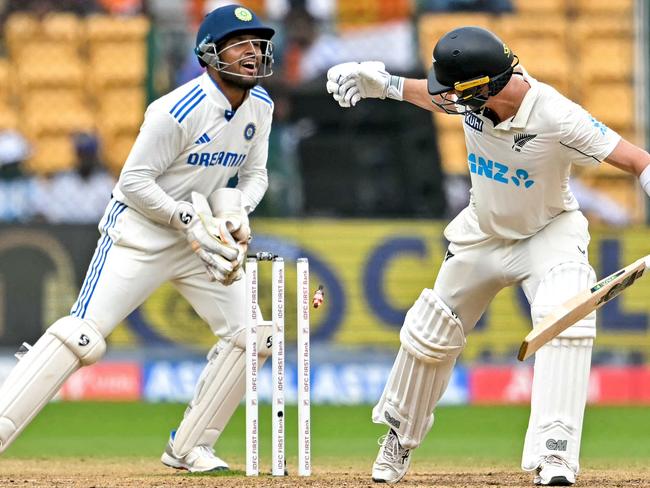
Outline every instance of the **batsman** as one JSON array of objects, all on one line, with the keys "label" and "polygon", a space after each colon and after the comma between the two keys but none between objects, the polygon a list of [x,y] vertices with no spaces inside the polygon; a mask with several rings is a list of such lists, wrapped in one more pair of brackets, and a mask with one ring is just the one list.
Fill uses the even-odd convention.
[{"label": "batsman", "polygon": [[[116,326],[165,281],[172,284],[220,339],[211,350],[192,399],[177,430],[172,433],[161,460],[170,467],[198,471],[226,470],[229,466],[214,453],[213,447],[244,394],[245,346],[245,283],[242,266],[250,237],[249,216],[261,200],[268,186],[266,164],[274,102],[258,83],[261,78],[272,75],[274,30],[264,25],[253,12],[241,6],[231,5],[216,9],[206,16],[198,30],[195,52],[206,72],[151,103],[99,226],[100,238],[76,302],[69,315],[56,321],[22,357],[0,389],[0,452],[4,451],[56,392],[67,378],[79,368],[99,361],[106,351],[106,339]],[[266,346],[270,331],[260,326],[258,343]],[[271,353],[268,347],[260,348],[260,363]],[[237,188],[227,188],[230,179],[238,176]]]},{"label": "batsman", "polygon": [[[443,231],[450,244],[432,289],[424,289],[406,315],[400,334],[401,346],[381,398],[373,410],[372,420],[389,427],[371,472],[375,482],[397,483],[407,474],[412,450],[418,447],[434,422],[434,408],[447,387],[455,362],[465,346],[466,339],[496,294],[506,286],[521,285],[529,302],[534,325],[556,306],[595,283],[595,274],[588,260],[589,228],[568,183],[572,164],[595,166],[605,162],[639,177],[643,189],[650,194],[650,154],[625,140],[553,88],[530,77],[511,49],[493,33],[478,27],[461,27],[442,36],[433,49],[433,65],[427,80],[407,79],[389,74],[381,62],[343,63],[329,69],[327,88],[341,107],[350,108],[368,97],[406,101],[430,111],[462,116],[471,182],[470,203]],[[579,470],[579,454],[592,348],[596,332],[596,316],[593,312],[536,352],[530,417],[523,448],[522,469],[534,472],[534,485],[572,485]],[[611,110],[616,110],[616,100],[612,100]]]}]

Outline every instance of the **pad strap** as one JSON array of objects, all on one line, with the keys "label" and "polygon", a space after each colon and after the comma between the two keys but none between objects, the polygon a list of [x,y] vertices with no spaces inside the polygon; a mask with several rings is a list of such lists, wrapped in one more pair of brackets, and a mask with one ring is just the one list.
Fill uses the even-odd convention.
[{"label": "pad strap", "polygon": [[432,289],[424,289],[415,303],[407,313],[404,324],[400,332],[400,340],[402,344],[412,355],[425,362],[443,362],[449,359],[455,359],[463,349],[466,343],[463,328],[460,321]]}]

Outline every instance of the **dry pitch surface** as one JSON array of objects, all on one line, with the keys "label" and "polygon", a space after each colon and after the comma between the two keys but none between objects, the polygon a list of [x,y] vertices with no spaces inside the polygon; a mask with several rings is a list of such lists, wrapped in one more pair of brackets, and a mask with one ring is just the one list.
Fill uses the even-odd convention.
[{"label": "dry pitch surface", "polygon": [[[193,475],[171,471],[152,459],[132,460],[98,460],[90,459],[69,461],[41,459],[33,460],[8,460],[0,460],[0,487],[48,487],[93,488],[234,487],[368,487],[379,488],[369,478],[367,469],[357,466],[342,465],[326,467],[318,467],[311,478],[300,478],[293,476],[285,478],[273,478],[266,476],[247,478],[240,473],[231,476]],[[447,468],[437,469],[419,463],[399,486],[471,487],[532,487],[531,476],[526,473],[501,468],[493,470],[472,470]],[[579,478],[575,487],[650,487],[650,467],[621,470],[586,469]]]}]

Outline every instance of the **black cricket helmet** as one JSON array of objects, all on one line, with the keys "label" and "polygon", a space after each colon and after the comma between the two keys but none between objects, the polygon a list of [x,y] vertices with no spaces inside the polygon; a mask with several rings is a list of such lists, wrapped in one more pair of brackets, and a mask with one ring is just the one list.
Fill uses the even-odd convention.
[{"label": "black cricket helmet", "polygon": [[240,62],[243,58],[229,64],[222,61],[220,56],[225,50],[234,47],[232,45],[224,49],[223,45],[229,38],[238,35],[249,34],[259,37],[251,41],[240,41],[237,45],[250,42],[259,42],[262,54],[260,72],[255,78],[266,77],[272,75],[273,57],[273,46],[271,39],[275,32],[272,28],[266,25],[257,17],[253,11],[239,5],[227,5],[211,11],[205,18],[198,29],[195,52],[202,67],[211,66],[218,71],[226,71],[233,64]]},{"label": "black cricket helmet", "polygon": [[433,65],[428,76],[428,92],[432,95],[439,95],[443,101],[432,100],[434,104],[442,108],[445,112],[461,114],[478,111],[486,104],[488,96],[494,96],[504,88],[510,79],[514,68],[518,63],[518,59],[505,43],[491,32],[480,27],[468,26],[452,30],[440,38],[433,50]]}]

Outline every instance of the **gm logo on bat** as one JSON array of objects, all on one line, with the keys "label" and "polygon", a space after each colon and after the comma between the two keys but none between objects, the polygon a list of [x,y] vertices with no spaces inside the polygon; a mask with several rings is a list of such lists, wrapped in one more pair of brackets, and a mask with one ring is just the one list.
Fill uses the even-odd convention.
[{"label": "gm logo on bat", "polygon": [[[637,279],[643,275],[644,271],[645,270],[641,269],[614,286],[597,302],[596,306],[604,304],[611,300],[617,296],[625,289],[633,284]],[[596,291],[606,285],[608,283],[605,283],[594,286],[592,289],[592,293]],[[622,271],[617,273],[607,282],[609,282],[619,276]]]}]

